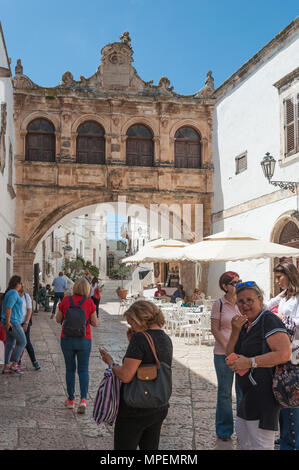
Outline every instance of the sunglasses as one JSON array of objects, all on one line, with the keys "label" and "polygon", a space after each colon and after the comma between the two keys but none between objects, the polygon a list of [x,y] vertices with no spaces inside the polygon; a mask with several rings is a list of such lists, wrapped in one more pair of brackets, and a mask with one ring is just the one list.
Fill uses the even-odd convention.
[{"label": "sunglasses", "polygon": [[227,284],[230,285],[235,286],[235,287],[240,283],[242,283],[242,280],[237,280],[239,281],[233,281]]},{"label": "sunglasses", "polygon": [[252,286],[258,287],[256,283],[253,281],[242,282],[238,281],[238,283],[236,285],[236,289],[242,288],[245,287],[254,287]]}]

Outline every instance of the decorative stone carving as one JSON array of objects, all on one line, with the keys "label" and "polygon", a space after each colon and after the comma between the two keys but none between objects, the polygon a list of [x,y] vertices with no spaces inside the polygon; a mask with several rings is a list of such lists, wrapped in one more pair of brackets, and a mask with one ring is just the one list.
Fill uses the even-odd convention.
[{"label": "decorative stone carving", "polygon": [[212,76],[212,71],[208,71],[207,74],[205,82],[205,86],[200,91],[195,94],[195,97],[200,98],[210,98],[214,91],[214,79]]},{"label": "decorative stone carving", "polygon": [[73,74],[72,76],[71,72],[68,71],[64,73],[62,77],[62,84],[68,86],[68,85],[72,85],[74,83]]},{"label": "decorative stone carving", "polygon": [[161,77],[158,85],[160,89],[161,89],[165,92],[171,92],[173,91],[173,87],[170,87],[170,82],[168,78],[166,77]]},{"label": "decorative stone carving", "polygon": [[121,35],[119,36],[119,40],[120,39],[122,43],[126,44],[131,47],[131,39],[129,35],[129,32],[127,31],[125,32]]},{"label": "decorative stone carving", "polygon": [[6,156],[6,150],[5,139],[7,123],[7,104],[5,103],[1,103],[0,107],[1,111],[1,115],[0,146],[0,170],[2,174],[4,172]]},{"label": "decorative stone carving", "polygon": [[23,67],[21,63],[21,59],[17,59],[17,64],[15,68],[15,74],[18,75],[23,75]]}]

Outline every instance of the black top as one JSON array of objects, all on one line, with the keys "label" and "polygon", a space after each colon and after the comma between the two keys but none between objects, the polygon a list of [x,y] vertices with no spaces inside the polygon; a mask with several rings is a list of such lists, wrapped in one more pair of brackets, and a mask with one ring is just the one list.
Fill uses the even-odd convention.
[{"label": "black top", "polygon": [[[243,376],[236,374],[238,384],[242,391],[242,398],[237,415],[246,420],[259,420],[259,428],[267,430],[277,430],[280,407],[274,396],[272,389],[272,384],[274,368],[264,368],[261,367],[251,370]],[[277,332],[283,332],[287,334],[284,324],[275,314],[269,311],[262,311],[254,321],[250,330],[247,332],[248,323],[243,326],[234,350],[236,354],[240,354],[246,357],[255,357],[271,351],[266,342],[266,339]]]},{"label": "black top", "polygon": [[[153,353],[145,336],[141,331],[133,334],[126,352],[124,359],[127,358],[137,359],[142,361],[140,365],[147,364],[155,364],[156,362]],[[168,335],[162,329],[150,329],[145,331],[149,333],[153,340],[155,345],[157,356],[160,362],[164,362],[171,366],[172,364],[173,349],[172,342]],[[118,416],[121,417],[133,417],[150,415],[164,410],[168,408],[168,406],[160,408],[133,408],[126,405],[123,398],[123,386],[126,385],[122,383],[120,397],[120,404]]]}]

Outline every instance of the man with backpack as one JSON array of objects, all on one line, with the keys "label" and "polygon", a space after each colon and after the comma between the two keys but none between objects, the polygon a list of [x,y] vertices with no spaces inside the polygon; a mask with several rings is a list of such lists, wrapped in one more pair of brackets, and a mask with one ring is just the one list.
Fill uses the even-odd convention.
[{"label": "man with backpack", "polygon": [[90,286],[84,277],[74,283],[72,296],[65,296],[59,305],[59,310],[56,315],[56,321],[62,324],[61,339],[61,346],[65,361],[66,369],[66,381],[68,397],[65,402],[66,407],[74,410],[75,404],[75,385],[76,359],[78,364],[78,370],[81,398],[78,410],[78,413],[84,414],[87,404],[86,400],[88,391],[89,379],[89,360],[91,349],[91,332],[90,325],[96,327],[98,323],[95,304],[89,296],[90,292]]}]

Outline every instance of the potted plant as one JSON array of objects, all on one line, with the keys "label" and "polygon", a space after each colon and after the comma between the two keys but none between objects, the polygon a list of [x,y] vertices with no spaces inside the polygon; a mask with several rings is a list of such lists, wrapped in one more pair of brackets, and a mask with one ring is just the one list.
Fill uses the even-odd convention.
[{"label": "potted plant", "polygon": [[118,264],[116,264],[112,267],[111,272],[112,276],[116,278],[121,280],[121,286],[119,286],[116,290],[117,296],[121,299],[125,299],[128,293],[128,290],[123,288],[123,280],[128,278],[129,274],[131,274],[132,269],[131,266],[122,265]]}]

